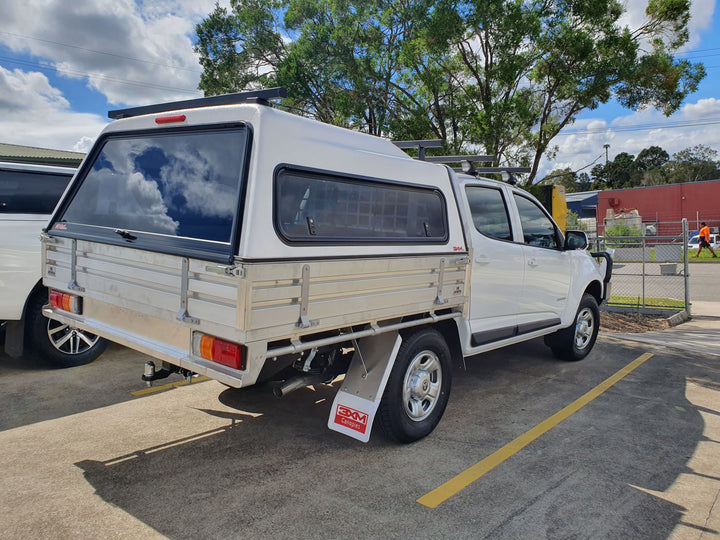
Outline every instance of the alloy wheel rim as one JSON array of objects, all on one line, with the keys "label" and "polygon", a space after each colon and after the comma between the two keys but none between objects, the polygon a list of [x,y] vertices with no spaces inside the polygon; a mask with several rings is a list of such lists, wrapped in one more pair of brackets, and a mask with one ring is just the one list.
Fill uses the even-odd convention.
[{"label": "alloy wheel rim", "polygon": [[52,320],[48,320],[47,332],[49,340],[54,348],[64,354],[71,355],[76,355],[84,353],[93,347],[99,339],[99,336],[65,324]]}]

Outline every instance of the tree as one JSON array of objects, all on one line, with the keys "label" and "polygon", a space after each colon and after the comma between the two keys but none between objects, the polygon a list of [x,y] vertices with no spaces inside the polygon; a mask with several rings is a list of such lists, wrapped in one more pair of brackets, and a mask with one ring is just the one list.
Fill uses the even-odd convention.
[{"label": "tree", "polygon": [[638,186],[639,179],[638,170],[636,165],[634,156],[625,152],[617,154],[614,160],[609,162],[606,167],[606,184],[611,189],[620,189]]},{"label": "tree", "polygon": [[669,160],[669,154],[664,150],[656,145],[642,150],[635,159],[635,163],[640,179],[640,185],[648,186],[664,184],[666,181],[663,167]]},{"label": "tree", "polygon": [[645,21],[635,29],[621,24],[624,8],[619,0],[487,0],[483,2],[459,0],[231,0],[232,12],[218,7],[197,27],[197,48],[204,71],[199,87],[210,94],[278,84],[288,87],[290,98],[286,104],[325,121],[393,138],[443,138],[449,151],[479,150],[496,155],[501,162],[531,166],[530,183],[535,178],[542,155],[556,151],[551,145],[555,136],[584,110],[593,109],[615,96],[627,108],[656,107],[668,115],[678,108],[687,94],[695,90],[704,73],[703,65],[675,59],[673,53],[688,40],[689,0],[649,0]]},{"label": "tree", "polygon": [[718,152],[704,145],[697,145],[693,147],[687,148],[674,154],[673,159],[666,164],[665,169],[669,183],[676,183],[693,182],[716,179],[720,178],[720,162],[718,162]]},{"label": "tree", "polygon": [[643,149],[638,155],[635,160],[638,170],[642,171],[646,171],[662,167],[666,163],[669,161],[669,154],[663,149],[657,146],[651,146],[651,147]]},{"label": "tree", "polygon": [[538,185],[562,185],[565,189],[566,193],[569,193],[579,191],[577,188],[577,173],[568,168],[561,169],[555,169],[538,183]]},{"label": "tree", "polygon": [[576,191],[580,192],[589,191],[594,189],[592,180],[590,176],[587,172],[582,172],[577,175],[577,187]]}]

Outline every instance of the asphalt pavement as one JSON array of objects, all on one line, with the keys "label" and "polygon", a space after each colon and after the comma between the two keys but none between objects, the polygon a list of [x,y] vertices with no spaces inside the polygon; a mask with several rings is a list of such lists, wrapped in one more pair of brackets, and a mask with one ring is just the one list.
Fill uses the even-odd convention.
[{"label": "asphalt pavement", "polygon": [[[412,536],[463,538],[643,538],[702,539],[720,536],[720,297],[713,288],[720,265],[701,264],[690,274],[706,286],[691,286],[703,300],[692,301],[692,320],[666,330],[641,334],[602,334],[589,361],[557,363],[539,340],[488,353],[456,367],[451,401],[442,422],[430,437],[408,446],[390,444],[377,434],[366,446],[327,430],[326,423],[335,388],[302,389],[279,401],[263,387],[232,390],[213,380],[140,396],[143,356],[115,344],[95,363],[65,371],[16,363],[0,356],[0,388],[3,398],[0,416],[0,494],[2,538],[306,538],[401,538]],[[504,461],[436,507],[426,507],[417,498],[499,456]],[[572,411],[551,428],[547,423],[565,411]],[[529,435],[543,432],[528,444]]]},{"label": "asphalt pavement", "polygon": [[[640,343],[654,347],[674,349],[681,353],[711,355],[720,356],[720,301],[715,300],[719,296],[716,284],[709,292],[710,300],[691,300],[691,311],[692,315],[690,319],[683,323],[663,330],[640,333],[612,334],[610,338],[626,342]],[[699,508],[712,508],[705,523],[705,531],[686,529],[676,530],[672,538],[705,538],[704,533],[720,530],[720,492],[713,488],[701,492],[683,485],[680,479],[677,483],[677,491],[695,490],[693,505]],[[720,270],[719,265],[703,265],[701,274],[707,274],[708,270]],[[712,458],[708,464],[711,470],[717,471],[716,458]],[[699,288],[695,288],[696,294]],[[691,299],[693,295],[691,288]]]}]

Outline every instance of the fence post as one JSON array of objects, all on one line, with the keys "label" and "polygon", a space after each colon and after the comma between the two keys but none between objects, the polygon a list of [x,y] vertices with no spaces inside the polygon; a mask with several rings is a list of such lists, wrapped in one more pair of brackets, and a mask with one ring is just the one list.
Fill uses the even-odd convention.
[{"label": "fence post", "polygon": [[642,307],[645,308],[646,306],[646,295],[645,291],[646,279],[646,262],[645,255],[646,241],[644,235],[641,242],[642,258]]},{"label": "fence post", "polygon": [[683,249],[684,269],[685,308],[688,316],[692,315],[691,314],[690,292],[689,279],[689,258],[688,245],[689,237],[688,222],[686,218],[682,218]]}]

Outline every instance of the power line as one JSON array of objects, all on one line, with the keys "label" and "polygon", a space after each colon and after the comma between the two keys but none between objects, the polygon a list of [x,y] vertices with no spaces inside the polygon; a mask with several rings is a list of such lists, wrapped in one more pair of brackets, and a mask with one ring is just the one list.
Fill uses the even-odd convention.
[{"label": "power line", "polygon": [[642,124],[634,126],[618,127],[613,127],[609,126],[604,128],[590,129],[565,130],[557,134],[559,136],[565,135],[588,134],[597,134],[606,133],[607,131],[620,132],[643,131],[648,131],[658,129],[672,129],[690,127],[697,127],[709,125],[715,125],[720,124],[720,118],[713,120],[706,120],[694,122],[683,122],[679,121],[660,124]]},{"label": "power line", "polygon": [[182,70],[194,73],[202,73],[202,71],[184,67],[156,62],[109,52],[96,50],[83,47],[60,42],[10,32],[0,31],[0,34],[4,34],[25,39],[32,40],[55,45],[59,45],[65,47],[108,56],[135,61],[168,68]]},{"label": "power line", "polygon": [[191,90],[168,86],[111,77],[79,71],[80,70],[63,69],[56,67],[43,65],[39,63],[19,60],[11,58],[0,56],[0,59],[5,61],[20,65],[24,65],[47,71],[52,71],[72,75],[76,75],[103,80],[120,84],[165,90],[198,95],[202,93],[197,90]]},{"label": "power line", "polygon": [[563,172],[559,172],[554,175],[552,171],[537,184],[547,181],[552,181],[553,179],[558,178],[565,176],[569,176],[574,175],[587,168],[595,164],[598,160],[602,158],[604,154],[601,153],[597,158],[588,164],[576,170],[572,171]]}]

